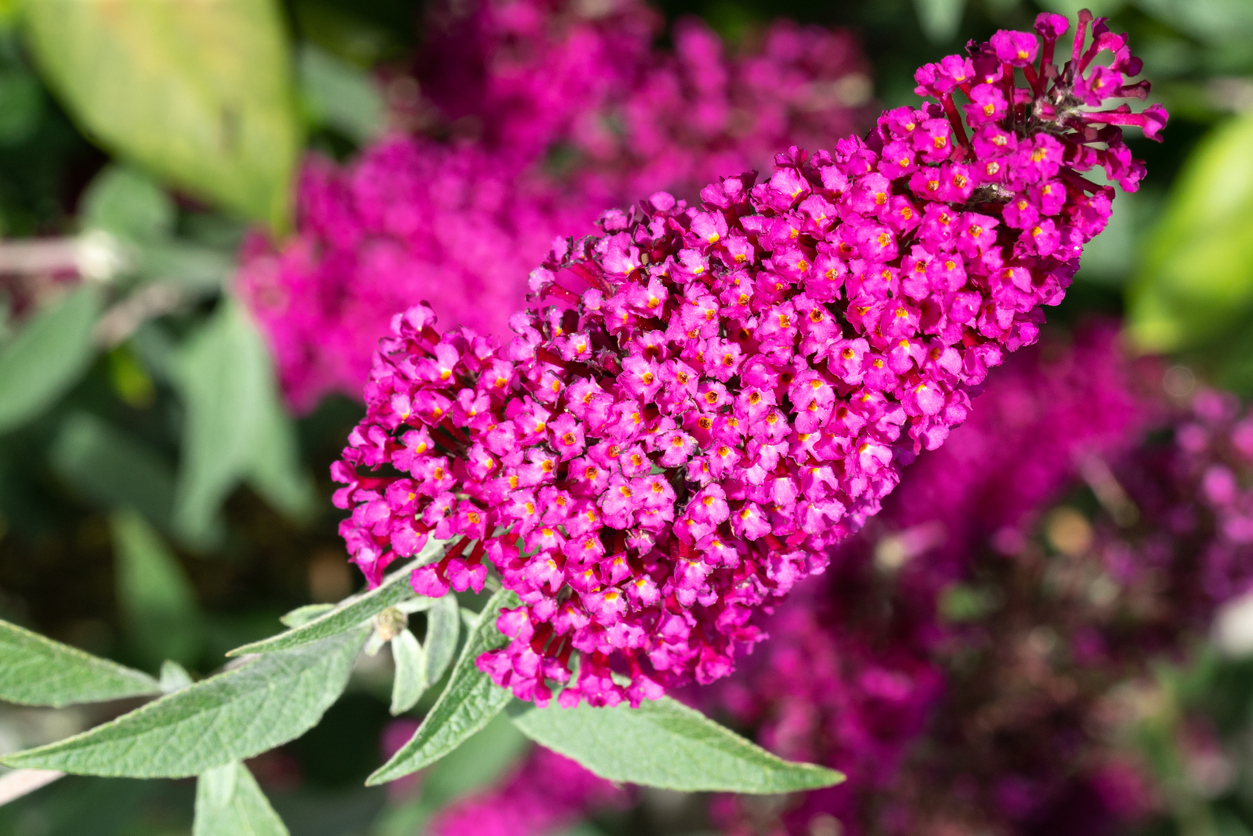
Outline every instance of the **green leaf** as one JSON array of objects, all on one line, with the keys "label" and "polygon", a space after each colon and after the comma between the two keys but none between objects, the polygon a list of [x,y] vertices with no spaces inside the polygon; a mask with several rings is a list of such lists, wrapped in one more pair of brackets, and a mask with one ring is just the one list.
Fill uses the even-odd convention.
[{"label": "green leaf", "polygon": [[279,620],[285,626],[292,628],[302,626],[335,608],[335,604],[323,603],[305,605],[297,608],[281,616]]},{"label": "green leaf", "polygon": [[301,48],[298,67],[301,91],[314,120],[336,130],[359,145],[363,145],[379,135],[385,127],[385,107],[381,94],[369,74],[325,51],[311,45]]},{"label": "green leaf", "polygon": [[242,478],[252,476],[265,497],[281,510],[294,514],[312,501],[306,475],[300,471],[291,422],[278,405],[270,358],[259,333],[239,303],[229,298],[221,304],[208,324],[185,344],[176,362],[176,377],[187,408],[181,467],[175,498],[175,527],[179,532],[193,540],[206,538],[223,500]]},{"label": "green leaf", "polygon": [[30,138],[38,128],[44,112],[44,99],[38,79],[33,74],[17,70],[6,70],[0,73],[0,145],[7,146],[19,144]]},{"label": "green leaf", "polygon": [[0,763],[13,767],[56,769],[70,773],[118,777],[167,778],[189,777],[236,760],[249,758],[301,735],[315,724],[344,689],[353,664],[368,632],[363,628],[297,649],[263,656],[166,696],[114,720],[67,739],[41,747],[0,757]]},{"label": "green leaf", "polygon": [[110,519],[114,545],[119,606],[128,637],[142,655],[155,665],[163,659],[170,659],[189,664],[195,660],[201,645],[200,613],[193,588],[183,569],[159,536],[139,514],[131,510],[121,510],[113,514]]},{"label": "green leaf", "polygon": [[139,248],[138,273],[148,281],[166,283],[188,296],[207,296],[221,292],[228,284],[236,268],[236,264],[230,252],[202,245],[188,243],[182,240],[147,242]]},{"label": "green leaf", "polygon": [[413,737],[385,764],[368,778],[367,785],[374,785],[394,780],[416,771],[438,760],[488,724],[511,701],[511,692],[494,684],[489,676],[478,669],[475,661],[482,653],[503,647],[507,640],[496,627],[497,617],[502,609],[519,606],[517,596],[511,590],[502,589],[494,594],[485,606],[476,624],[470,631],[466,645],[456,663],[447,685]]},{"label": "green leaf", "polygon": [[107,167],[91,181],[80,204],[80,221],[85,228],[102,230],[133,242],[141,242],[169,237],[173,231],[176,211],[173,203],[157,183],[134,169],[114,164]]},{"label": "green leaf", "polygon": [[295,112],[288,46],[277,0],[216,0],[212,2],[126,2],[122,0],[44,0],[26,5],[24,19],[29,42],[47,81],[82,128],[111,151],[201,197],[281,229],[288,223],[291,184],[302,142]]},{"label": "green leaf", "polygon": [[168,531],[173,511],[174,470],[172,465],[153,449],[121,429],[90,413],[76,412],[67,416],[50,451],[50,457],[54,470],[68,486],[89,501],[105,508],[128,506],[135,508],[154,524]]},{"label": "green leaf", "polygon": [[1253,309],[1253,111],[1227,121],[1213,130],[1192,153],[1174,184],[1157,223],[1145,236],[1144,257],[1129,289],[1129,328],[1132,338],[1144,351],[1165,352],[1223,344],[1236,329],[1244,327]]},{"label": "green leaf", "polygon": [[169,694],[192,685],[194,681],[188,672],[178,662],[167,660],[161,664],[159,681],[162,693]]},{"label": "green leaf", "polygon": [[312,480],[302,464],[294,426],[280,401],[277,388],[270,384],[262,403],[250,465],[248,479],[250,485],[275,508],[292,519],[303,522],[311,518],[316,508],[317,501]]},{"label": "green leaf", "polygon": [[156,680],[146,674],[91,655],[72,647],[64,645],[0,620],[0,700],[19,704],[58,707],[78,703],[96,702],[159,693],[160,689]]},{"label": "green leaf", "polygon": [[102,302],[99,288],[84,285],[48,308],[39,312],[24,328],[15,339],[0,351],[0,432],[12,430],[46,410],[68,390],[89,366],[94,355],[93,330]]},{"label": "green leaf", "polygon": [[597,709],[584,704],[568,710],[553,704],[543,709],[518,702],[516,714],[511,708],[512,719],[524,734],[542,745],[575,760],[597,775],[611,780],[686,792],[711,791],[763,794],[785,793],[831,786],[845,780],[842,774],[817,765],[787,762],[669,697],[664,697],[633,709],[625,704]]},{"label": "green leaf", "polygon": [[[1210,44],[1237,42],[1244,44],[1253,33],[1253,6],[1244,0],[1154,0],[1137,0],[1137,5],[1156,18],[1195,37],[1203,43]],[[1097,9],[1096,14],[1103,15],[1104,11]]]},{"label": "green leaf", "polygon": [[409,629],[402,629],[390,642],[395,667],[392,696],[390,711],[392,715],[398,715],[412,709],[428,686],[426,675],[426,656],[422,646]]},{"label": "green leaf", "polygon": [[433,801],[440,805],[479,789],[494,785],[533,748],[531,743],[508,718],[504,712],[497,714],[481,729],[472,735],[423,774],[421,797],[423,801]]},{"label": "green leaf", "polygon": [[454,596],[446,595],[435,600],[427,615],[427,626],[425,638],[426,662],[426,679],[429,684],[437,684],[455,655],[459,635],[460,621],[458,604]]},{"label": "green leaf", "polygon": [[288,831],[271,806],[250,772],[243,764],[236,762],[206,771],[197,779],[193,836],[287,836]]},{"label": "green leaf", "polygon": [[231,650],[227,655],[234,656],[257,653],[269,653],[299,646],[353,629],[387,608],[414,596],[409,580],[412,569],[433,561],[442,555],[444,542],[431,539],[415,560],[385,577],[378,587],[346,599],[330,611],[281,634]]},{"label": "green leaf", "polygon": [[957,34],[965,6],[965,0],[915,0],[915,5],[920,25],[928,40],[939,43],[950,41]]},{"label": "green leaf", "polygon": [[420,796],[406,803],[389,804],[375,822],[371,832],[373,836],[411,836],[427,832],[426,822],[452,800],[497,783],[532,747],[531,743],[502,713],[496,715],[487,725],[423,773]]}]

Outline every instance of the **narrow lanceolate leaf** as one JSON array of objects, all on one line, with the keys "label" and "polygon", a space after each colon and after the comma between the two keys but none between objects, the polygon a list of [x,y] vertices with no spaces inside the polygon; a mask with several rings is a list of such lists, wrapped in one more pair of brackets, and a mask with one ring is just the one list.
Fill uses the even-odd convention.
[{"label": "narrow lanceolate leaf", "polygon": [[448,684],[414,736],[383,766],[368,778],[367,785],[374,785],[394,780],[416,771],[438,760],[488,724],[505,706],[511,698],[511,692],[494,684],[488,676],[477,668],[476,658],[483,653],[503,646],[507,640],[496,627],[497,617],[502,609],[519,606],[516,593],[502,588],[489,600],[468,637],[466,645],[455,665]]},{"label": "narrow lanceolate leaf", "polygon": [[57,707],[77,703],[93,702],[160,693],[160,688],[157,681],[148,675],[51,640],[0,620],[0,700],[21,704]]},{"label": "narrow lanceolate leaf", "polygon": [[197,783],[193,836],[287,836],[288,831],[267,800],[248,769],[242,763],[234,762],[207,771],[199,776]]},{"label": "narrow lanceolate leaf", "polygon": [[435,560],[443,551],[443,542],[431,540],[415,560],[389,575],[374,589],[345,600],[337,607],[284,633],[230,651],[227,655],[232,656],[256,653],[268,653],[296,647],[353,629],[384,610],[413,596],[409,578],[413,568]]},{"label": "narrow lanceolate leaf", "polygon": [[592,708],[585,704],[566,710],[553,704],[543,709],[520,706],[512,720],[524,733],[543,746],[575,760],[597,775],[612,780],[686,792],[711,791],[764,794],[784,793],[830,786],[845,780],[842,774],[816,765],[784,761],[697,712],[667,697],[632,708],[624,704],[611,708]]},{"label": "narrow lanceolate leaf", "polygon": [[215,0],[211,2],[129,2],[125,0],[44,0],[22,6],[29,43],[47,81],[85,133],[116,154],[170,180],[189,191],[249,217],[283,228],[289,212],[289,187],[302,143],[281,4],[273,0]]},{"label": "narrow lanceolate leaf", "polygon": [[423,647],[409,630],[405,629],[396,635],[390,642],[395,667],[392,698],[390,710],[394,716],[408,711],[416,704],[427,687],[425,656]]},{"label": "narrow lanceolate leaf", "polygon": [[82,287],[35,316],[23,329],[17,337],[0,351],[0,433],[14,429],[47,409],[70,388],[87,368],[94,355],[92,332],[101,307],[101,294],[97,287]]},{"label": "narrow lanceolate leaf", "polygon": [[427,628],[425,640],[426,662],[426,681],[430,684],[437,683],[451,662],[456,650],[460,626],[459,608],[455,597],[448,594],[436,600],[427,613]]},{"label": "narrow lanceolate leaf", "polygon": [[0,763],[14,767],[57,769],[70,773],[116,777],[167,778],[188,777],[234,761],[249,758],[303,734],[316,723],[345,687],[351,667],[368,633],[364,628],[284,653],[271,654],[177,691],[108,723],[62,741],[0,758]]}]

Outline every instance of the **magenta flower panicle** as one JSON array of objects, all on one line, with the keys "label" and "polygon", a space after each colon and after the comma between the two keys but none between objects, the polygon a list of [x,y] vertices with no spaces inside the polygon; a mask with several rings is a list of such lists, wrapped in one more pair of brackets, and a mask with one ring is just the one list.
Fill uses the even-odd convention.
[{"label": "magenta flower panicle", "polygon": [[[868,139],[849,138],[811,156],[793,147],[761,184],[749,173],[706,186],[696,207],[659,192],[636,208],[601,215],[602,235],[560,242],[531,279],[535,303],[511,319],[514,338],[502,347],[463,328],[441,337],[425,304],[398,315],[379,349],[365,394],[367,413],[334,470],[338,506],[353,509],[341,529],[353,558],[374,583],[390,560],[415,554],[429,536],[453,541],[442,561],[415,571],[413,587],[425,596],[483,586],[489,563],[523,603],[498,619],[509,645],[480,657],[479,666],[520,698],[546,704],[558,686],[561,705],[637,703],[692,679],[707,683],[731,672],[736,654],[764,637],[754,618],[804,577],[824,571],[828,548],[874,515],[918,450],[936,448],[969,411],[969,393],[1006,354],[1037,339],[1042,306],[1060,302],[1085,243],[1106,226],[1113,192],[1080,176],[1097,164],[1122,165],[1120,131],[1129,113],[1083,111],[1097,87],[1089,53],[1109,49],[1122,73],[1138,65],[1097,20],[1094,45],[1060,71],[1047,61],[1059,22],[1044,14],[1041,68],[1026,72],[1035,39],[1015,32],[918,71],[923,89],[941,102],[884,112]],[[1112,176],[1133,189],[1143,166],[1129,158]],[[964,126],[953,92],[969,97]],[[1110,94],[1138,95],[1144,88],[1119,84]]]}]

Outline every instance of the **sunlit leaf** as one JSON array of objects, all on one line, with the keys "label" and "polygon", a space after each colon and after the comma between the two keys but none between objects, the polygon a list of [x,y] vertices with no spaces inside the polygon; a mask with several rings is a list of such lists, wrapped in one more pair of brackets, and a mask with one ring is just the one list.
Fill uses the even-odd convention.
[{"label": "sunlit leaf", "polygon": [[1166,352],[1218,344],[1253,315],[1253,111],[1220,124],[1195,150],[1172,188],[1157,224],[1146,234],[1143,260],[1129,290],[1129,331],[1138,346],[1146,350]]},{"label": "sunlit leaf", "polygon": [[195,194],[243,214],[282,227],[288,222],[290,185],[301,144],[294,104],[289,51],[278,0],[215,0],[211,2],[148,2],[144,0],[42,0],[25,4],[24,17],[29,43],[48,82],[83,129],[108,149]]}]

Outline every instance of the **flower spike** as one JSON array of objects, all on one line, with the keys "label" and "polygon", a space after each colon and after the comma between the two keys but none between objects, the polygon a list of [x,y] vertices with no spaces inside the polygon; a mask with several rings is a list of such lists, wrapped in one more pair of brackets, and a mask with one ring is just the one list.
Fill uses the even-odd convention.
[{"label": "flower spike", "polygon": [[[998,33],[992,42],[918,70],[920,89],[940,102],[887,111],[867,139],[847,138],[811,156],[796,148],[779,155],[768,179],[743,174],[706,187],[696,207],[660,192],[630,211],[605,212],[599,236],[561,241],[532,277],[533,305],[510,320],[515,337],[502,347],[465,329],[440,336],[425,304],[395,317],[392,336],[382,342],[365,395],[367,414],[334,469],[337,505],[353,510],[341,528],[351,555],[373,583],[395,557],[415,554],[429,536],[457,541],[442,561],[415,571],[413,587],[426,596],[483,586],[489,563],[523,604],[499,617],[509,645],[479,657],[479,666],[520,698],[545,705],[558,687],[561,705],[635,703],[693,679],[706,683],[730,673],[736,655],[764,637],[755,618],[801,579],[825,569],[828,549],[876,512],[918,450],[935,448],[968,415],[970,392],[1007,353],[1036,340],[1043,306],[1060,302],[1086,242],[1105,228],[1114,192],[1081,177],[1098,164],[1126,188],[1135,188],[1144,170],[1122,143],[1120,125],[1134,123],[1125,111],[1087,112],[1084,103],[1123,92],[1122,73],[1138,65],[1098,19],[1092,46],[1063,68],[1031,64],[1065,28],[1045,14],[1043,51],[1029,33]],[[1089,69],[1095,50],[1114,52],[1113,64]]]}]

